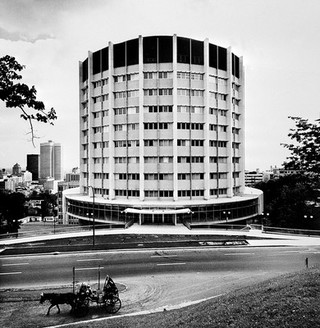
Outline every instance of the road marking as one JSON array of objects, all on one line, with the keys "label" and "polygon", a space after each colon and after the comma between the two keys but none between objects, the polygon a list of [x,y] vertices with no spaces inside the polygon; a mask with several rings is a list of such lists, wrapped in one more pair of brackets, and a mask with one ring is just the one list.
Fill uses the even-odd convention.
[{"label": "road marking", "polygon": [[80,259],[76,261],[78,262],[93,261],[100,261],[104,259],[99,259],[101,258],[97,259]]},{"label": "road marking", "polygon": [[93,270],[104,269],[104,267],[94,267],[90,268],[75,268],[76,271]]},{"label": "road marking", "polygon": [[176,257],[179,255],[162,255],[158,254],[160,255],[153,255],[149,257],[153,258],[157,258],[162,257],[167,258],[172,257]]},{"label": "road marking", "polygon": [[183,263],[179,262],[177,263],[158,263],[155,265],[159,266],[163,266],[178,265],[184,265],[187,263]]},{"label": "road marking", "polygon": [[224,255],[228,256],[233,255],[255,255],[255,253],[225,253]]},{"label": "road marking", "polygon": [[0,273],[0,275],[9,275],[20,274],[23,272],[10,272],[6,273]]},{"label": "road marking", "polygon": [[10,264],[4,264],[1,266],[14,266],[25,265],[29,265],[29,263],[12,263]]}]

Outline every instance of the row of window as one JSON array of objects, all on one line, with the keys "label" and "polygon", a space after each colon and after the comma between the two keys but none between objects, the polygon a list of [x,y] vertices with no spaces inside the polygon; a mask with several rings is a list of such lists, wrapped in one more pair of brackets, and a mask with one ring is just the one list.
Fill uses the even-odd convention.
[{"label": "row of window", "polygon": [[109,179],[109,173],[93,173],[94,180],[95,179]]},{"label": "row of window", "polygon": [[186,89],[178,88],[177,91],[178,96],[186,96],[199,97],[203,97],[204,95],[204,90],[190,89]]},{"label": "row of window", "polygon": [[226,101],[227,99],[227,94],[218,93],[216,92],[212,92],[210,91],[209,93],[211,98],[213,98],[217,100],[219,100]]},{"label": "row of window", "polygon": [[138,130],[139,128],[139,124],[137,123],[132,123],[128,124],[115,124],[114,126],[114,130],[117,131],[127,131]]},{"label": "row of window", "polygon": [[132,106],[134,107],[129,107],[115,108],[114,110],[114,114],[116,115],[120,115],[135,114],[139,113],[139,107],[137,106]]},{"label": "row of window", "polygon": [[144,174],[144,179],[147,180],[173,180],[173,174],[169,173],[147,173],[149,174]]},{"label": "row of window", "polygon": [[119,141],[114,141],[114,146],[118,148],[119,147],[139,147],[139,140],[117,140]]},{"label": "row of window", "polygon": [[[173,180],[173,174],[169,173],[149,173],[144,175],[144,180]],[[190,180],[190,176],[192,180],[204,180],[204,173],[178,173],[178,180]],[[118,173],[120,174],[115,174],[115,178],[121,180],[140,180],[139,174],[134,174]],[[227,179],[227,173],[225,172],[220,173],[210,172],[210,179],[212,180],[223,179]],[[94,179],[109,179],[109,173],[93,173]],[[240,178],[240,172],[233,172],[233,178]],[[88,173],[83,171],[83,178],[88,178]]]},{"label": "row of window", "polygon": [[183,72],[179,71],[178,73],[177,71],[177,78],[184,79],[199,80],[203,80],[204,73],[199,73]]},{"label": "row of window", "polygon": [[[173,88],[161,88],[159,89],[144,89],[144,96],[165,96],[173,94]],[[182,96],[203,97],[204,95],[204,90],[190,89],[182,89],[178,88],[177,91],[178,96]],[[114,97],[115,99],[135,97],[139,97],[139,90],[130,90],[126,91],[120,91],[114,92]],[[209,91],[209,93],[211,98],[218,100],[227,101],[227,94],[218,93]],[[109,94],[106,94],[98,96],[92,97],[94,103],[106,101],[109,99]],[[232,98],[232,104],[239,106],[240,99]]]},{"label": "row of window", "polygon": [[[203,106],[197,106],[177,105],[177,112],[182,113],[188,113],[203,114],[205,107]],[[161,105],[157,106],[153,105],[151,106],[144,106],[144,111],[150,113],[173,112],[173,105]],[[139,114],[139,106],[133,106],[129,107],[114,108],[114,115]],[[212,115],[218,115],[226,117],[228,110],[213,108],[209,108],[209,113]],[[108,116],[109,109],[97,112],[93,112],[93,118],[99,118],[100,116],[104,117]],[[232,113],[232,120],[239,120],[241,114],[237,113]],[[82,119],[84,123],[88,121],[88,117],[86,116]]]},{"label": "row of window", "polygon": [[139,74],[137,73],[130,73],[132,74],[128,74],[118,75],[114,76],[114,81],[115,83],[120,82],[122,82],[134,80],[138,80],[139,78]]},{"label": "row of window", "polygon": [[172,78],[172,72],[160,71],[162,72],[144,72],[144,79],[157,79],[157,78],[161,79],[165,79]]},{"label": "row of window", "polygon": [[227,141],[222,141],[210,140],[209,143],[210,147],[217,147],[226,148],[227,146]]},{"label": "row of window", "polygon": [[139,90],[129,90],[127,91],[122,91],[114,92],[114,98],[117,99],[125,98],[138,97],[139,95]]},{"label": "row of window", "polygon": [[140,195],[140,194],[139,190],[123,190],[115,189],[115,196],[133,197],[139,197]]},{"label": "row of window", "polygon": [[[161,71],[157,72],[153,71],[153,72],[143,72],[144,79],[172,79],[173,73],[172,71]],[[177,71],[177,78],[179,79],[204,80],[204,73],[199,73],[189,72]],[[135,80],[139,79],[139,73],[132,73],[130,74],[126,74],[118,75],[114,76],[114,83]],[[209,81],[215,83],[222,85],[227,85],[227,79],[215,76],[210,74],[209,77]],[[93,82],[93,87],[96,88],[108,84],[108,78],[106,78],[101,80]],[[238,91],[239,89],[239,85],[233,83],[233,88]]]},{"label": "row of window", "polygon": [[[144,156],[144,163],[151,163],[155,164],[162,163],[173,163],[173,156]],[[177,156],[177,163],[204,163],[204,156]],[[134,163],[139,163],[139,157],[114,157],[115,164]],[[227,164],[228,156],[209,156],[209,162],[212,163]],[[108,164],[109,158],[107,157],[93,157],[94,164],[101,164],[99,163]],[[232,164],[240,164],[240,157],[232,157]],[[88,158],[82,158],[82,164],[88,164]],[[238,175],[233,177],[239,177]]]},{"label": "row of window", "polygon": [[124,180],[140,180],[140,174],[136,173],[118,173],[116,174],[115,175],[115,179]]},{"label": "row of window", "polygon": [[171,105],[160,105],[158,106],[145,106],[145,112],[154,113],[160,112],[158,113],[165,112],[172,112],[173,106]]},{"label": "row of window", "polygon": [[139,163],[140,161],[139,157],[116,157],[114,158],[115,164],[134,163]]},{"label": "row of window", "polygon": [[93,157],[93,163],[96,164],[108,164],[109,160],[109,158],[107,157],[102,157],[104,158],[98,157]]},{"label": "row of window", "polygon": [[204,190],[178,190],[178,197],[191,197],[204,196]]},{"label": "row of window", "polygon": [[165,95],[172,95],[172,88],[161,88],[159,89],[144,89],[144,96],[155,96],[160,95],[158,96]]},{"label": "row of window", "polygon": [[162,197],[173,197],[173,191],[171,190],[145,190],[144,193],[145,193],[145,197],[155,198]]},{"label": "row of window", "polygon": [[[144,129],[147,130],[167,129],[171,129],[173,123],[169,122],[151,122],[147,123],[144,123]],[[204,130],[204,123],[197,123],[181,122],[177,122],[177,129],[188,130]],[[128,124],[115,124],[114,127],[115,131],[130,131],[139,129],[139,123],[130,123]],[[212,131],[227,132],[227,126],[225,125],[209,124],[209,130]],[[99,133],[105,133],[109,132],[109,128],[108,124],[103,126],[95,127],[92,128],[94,134]],[[239,135],[241,129],[233,127],[231,132],[234,134]],[[226,147],[224,146],[218,146],[221,147]]]},{"label": "row of window", "polygon": [[190,178],[193,180],[203,180],[204,178],[204,173],[191,173],[193,174],[187,173],[178,173],[178,180],[190,180]]},{"label": "row of window", "polygon": [[209,124],[209,130],[212,131],[227,132],[227,126],[225,125]]},{"label": "row of window", "polygon": [[108,84],[108,78],[106,78],[101,80],[93,82],[92,81],[93,88],[101,87]]},{"label": "row of window", "polygon": [[166,147],[174,145],[173,144],[173,140],[165,139],[159,139],[161,140],[153,139],[145,139],[144,142],[144,146],[149,147],[153,147],[159,145],[160,147],[162,146]]},{"label": "row of window", "polygon": [[203,130],[204,124],[205,123],[194,123],[182,122],[178,122],[177,125],[177,129],[198,130]]},{"label": "row of window", "polygon": [[93,102],[94,103],[106,101],[109,99],[109,94],[104,94],[104,95],[93,97],[92,96]]},{"label": "row of window", "polygon": [[107,110],[103,110],[99,112],[93,112],[92,115],[93,113],[93,118],[95,119],[100,117],[100,115],[103,117],[107,117],[109,112],[108,108]]},{"label": "row of window", "polygon": [[144,123],[144,129],[147,130],[151,130],[164,129],[168,129],[172,127],[172,123],[163,122],[165,123],[159,122],[160,123],[156,122],[151,122],[153,123]]},{"label": "row of window", "polygon": [[204,140],[194,139],[190,140],[186,139],[178,139],[177,141],[177,145],[180,146],[188,146],[186,147],[191,146],[202,147],[204,144]]}]

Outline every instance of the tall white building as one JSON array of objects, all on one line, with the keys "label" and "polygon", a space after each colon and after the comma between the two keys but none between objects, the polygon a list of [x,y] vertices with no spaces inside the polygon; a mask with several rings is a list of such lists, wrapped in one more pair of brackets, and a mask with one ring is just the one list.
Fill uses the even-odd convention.
[{"label": "tall white building", "polygon": [[244,79],[243,60],[228,49],[210,43],[208,39],[200,41],[174,35],[142,37],[117,44],[109,43],[107,47],[89,54],[87,59],[80,63],[79,71],[80,81],[80,195],[67,195],[66,219],[92,220],[92,214],[98,221],[120,223],[132,220],[140,224],[165,223],[165,224],[238,221],[256,216],[261,210],[261,192],[254,190],[246,190],[244,182]]},{"label": "tall white building", "polygon": [[62,152],[60,143],[54,143],[51,139],[46,143],[41,143],[40,146],[40,181],[44,181],[49,178],[53,178],[55,180],[62,180]]}]

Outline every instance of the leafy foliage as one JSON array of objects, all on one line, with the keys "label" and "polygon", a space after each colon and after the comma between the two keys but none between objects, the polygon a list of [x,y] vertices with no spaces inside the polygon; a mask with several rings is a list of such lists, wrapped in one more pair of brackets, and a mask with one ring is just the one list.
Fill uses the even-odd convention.
[{"label": "leafy foliage", "polygon": [[309,175],[299,174],[293,174],[295,175],[290,175],[266,182],[261,182],[255,185],[256,188],[261,189],[264,193],[265,213],[269,213],[270,225],[277,227],[296,228],[305,229],[312,228],[309,222],[305,220],[304,216],[313,213],[313,208],[308,204],[313,203],[314,205],[317,199],[319,183],[317,179]]},{"label": "leafy foliage", "polygon": [[[31,129],[32,142],[34,143],[35,136],[33,126],[33,121],[52,124],[57,117],[54,109],[46,110],[43,102],[36,99],[37,92],[34,86],[30,87],[27,84],[16,82],[22,79],[22,76],[19,74],[25,67],[17,62],[15,58],[8,55],[0,58],[0,100],[4,101],[7,108],[16,108],[20,109],[22,118],[28,121]],[[26,110],[31,109],[31,114]]]},{"label": "leafy foliage", "polygon": [[25,201],[25,196],[21,193],[11,193],[7,191],[0,191],[0,222],[1,220],[0,229],[0,233],[11,232],[17,232],[19,228],[19,220],[25,216],[25,209],[24,205]]},{"label": "leafy foliage", "polygon": [[320,172],[320,120],[316,120],[315,123],[311,123],[306,119],[299,117],[288,117],[295,122],[296,127],[294,129],[290,129],[290,133],[287,135],[295,142],[290,144],[283,144],[284,147],[290,150],[291,154],[288,158],[288,162],[284,163],[285,169],[291,169],[300,170],[304,172],[319,174]]}]

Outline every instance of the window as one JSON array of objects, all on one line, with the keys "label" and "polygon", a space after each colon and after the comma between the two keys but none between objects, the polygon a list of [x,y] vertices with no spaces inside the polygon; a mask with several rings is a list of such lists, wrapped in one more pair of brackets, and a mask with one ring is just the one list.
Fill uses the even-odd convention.
[{"label": "window", "polygon": [[173,157],[169,156],[162,156],[164,157],[159,157],[159,163],[173,163]]},{"label": "window", "polygon": [[147,130],[152,130],[163,129],[167,129],[171,128],[172,123],[168,123],[164,122],[165,123],[160,122],[160,123],[155,122],[151,122],[149,123],[144,123],[144,129]]},{"label": "window", "polygon": [[173,145],[173,141],[171,140],[159,140],[159,146],[164,146],[166,147],[171,146]]},{"label": "window", "polygon": [[210,179],[227,179],[227,173],[225,172],[218,173],[214,172],[211,172],[210,175]]},{"label": "window", "polygon": [[177,78],[180,79],[186,79],[199,80],[203,80],[203,75],[205,74],[201,73],[197,73],[183,72],[177,72]]},{"label": "window", "polygon": [[180,146],[190,146],[191,143],[191,146],[202,147],[204,144],[204,140],[195,139],[189,140],[182,139],[178,139],[177,141],[177,145]]},{"label": "window", "polygon": [[210,195],[213,196],[222,195],[226,195],[227,193],[227,188],[223,188],[219,189],[210,189]]},{"label": "window", "polygon": [[159,89],[159,93],[160,97],[162,95],[172,95],[172,89]]},{"label": "window", "polygon": [[209,130],[213,131],[226,132],[227,132],[227,126],[223,125],[210,124],[209,126]]},{"label": "window", "polygon": [[187,96],[200,97],[204,95],[204,90],[188,89],[178,89],[177,91],[178,95],[183,96]]},{"label": "window", "polygon": [[204,161],[204,157],[202,156],[191,156],[193,157],[187,156],[178,156],[177,159],[178,163],[203,163]]},{"label": "window", "polygon": [[204,107],[202,106],[183,106],[179,105],[178,107],[177,105],[177,111],[183,113],[188,113],[203,114],[204,112]]},{"label": "window", "polygon": [[209,143],[210,147],[220,147],[224,148],[227,147],[227,141],[222,141],[210,140]]},{"label": "window", "polygon": [[205,123],[194,123],[182,122],[178,122],[177,124],[177,128],[180,129],[185,129],[190,130],[188,129],[195,130],[203,130],[204,124]]},{"label": "window", "polygon": [[233,127],[232,129],[232,133],[238,135],[239,135],[240,129],[241,128],[237,128]]},{"label": "window", "polygon": [[210,157],[210,163],[217,163],[226,164],[227,162],[227,157]]},{"label": "window", "polygon": [[157,94],[157,89],[144,89],[144,96],[156,96]]},{"label": "window", "polygon": [[152,147],[157,145],[157,140],[151,139],[148,139],[144,140],[144,146],[147,147]]}]

